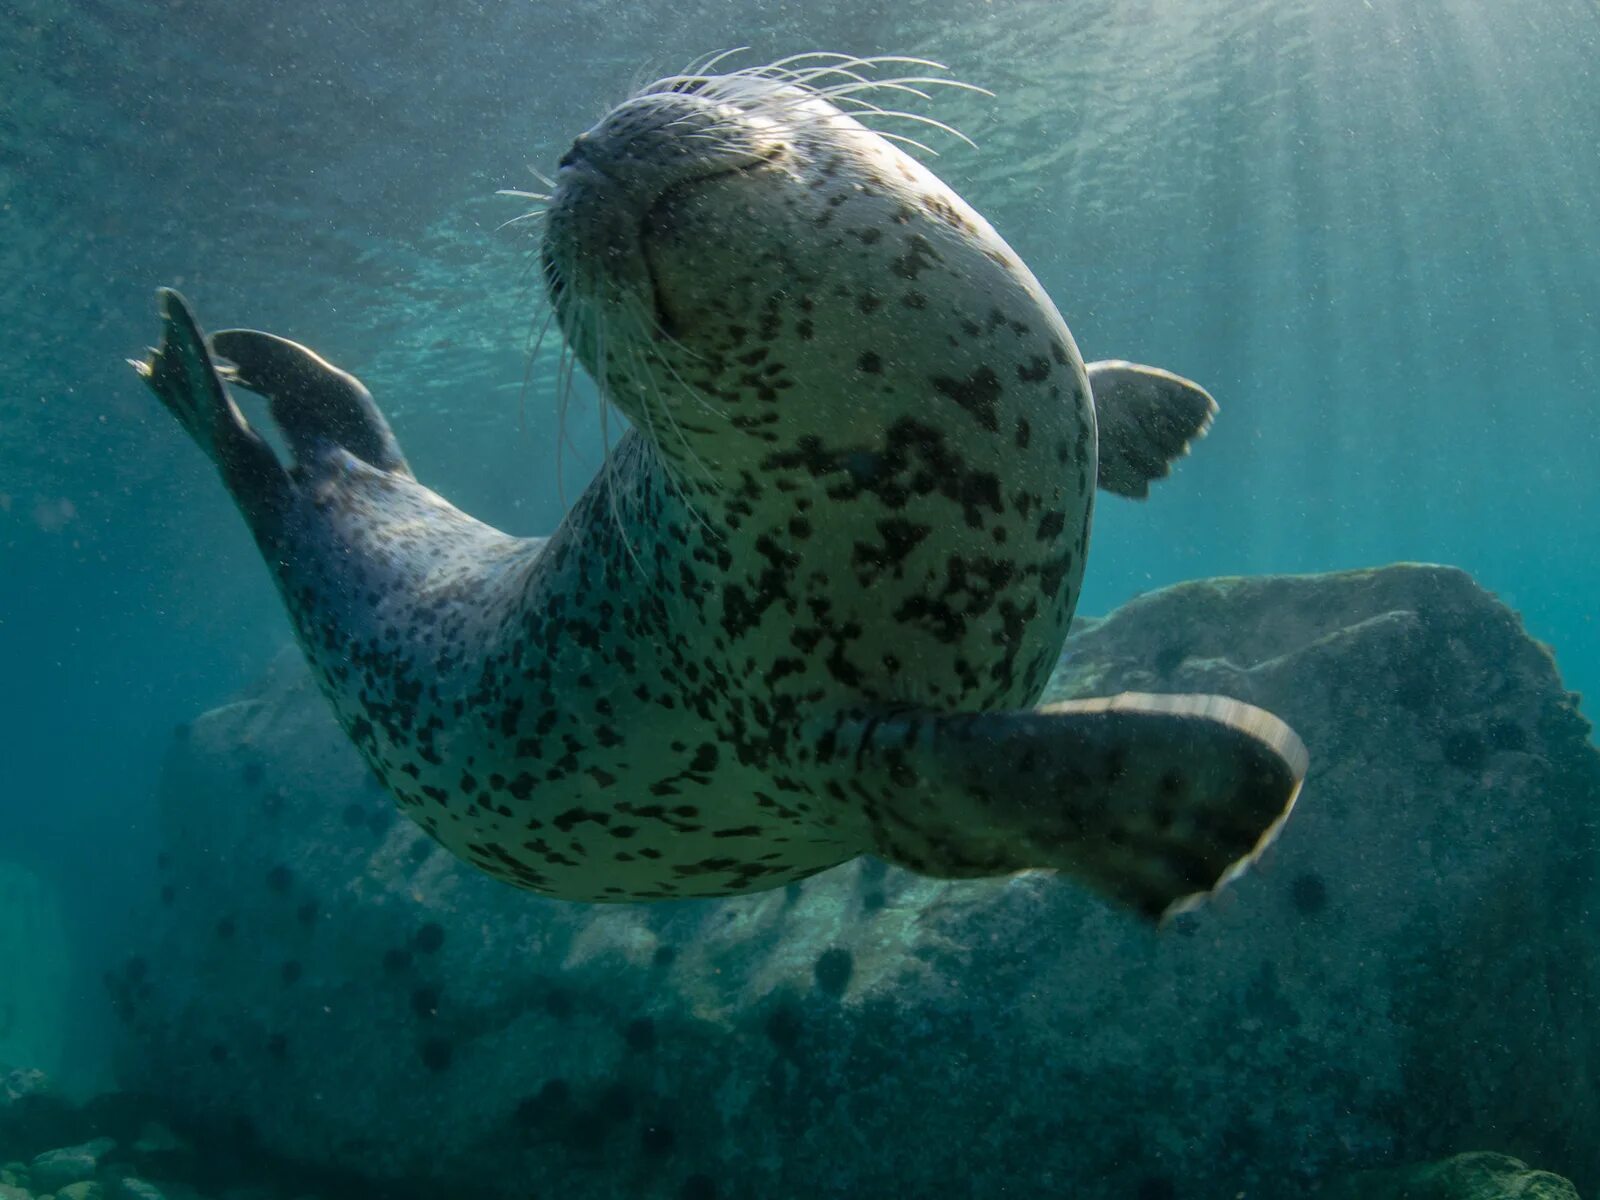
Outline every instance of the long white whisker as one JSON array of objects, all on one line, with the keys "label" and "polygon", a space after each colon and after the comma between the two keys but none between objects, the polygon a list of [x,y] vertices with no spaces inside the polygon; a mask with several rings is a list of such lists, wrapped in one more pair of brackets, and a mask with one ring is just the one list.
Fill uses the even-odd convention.
[{"label": "long white whisker", "polygon": [[868,126],[875,136],[913,148],[935,158],[941,157],[938,151],[924,143],[908,136],[874,128]]},{"label": "long white whisker", "polygon": [[543,209],[537,209],[509,219],[496,226],[494,232],[498,232],[513,225],[531,221],[536,222],[547,215],[547,211]]},{"label": "long white whisker", "polygon": [[[690,498],[686,490],[669,463],[664,460],[662,468],[672,489],[677,493],[687,512],[709,533],[715,537],[719,536]],[[662,415],[671,427],[688,455],[707,477],[708,481],[712,478],[708,469],[693,450],[679,425],[666,405],[662,404]],[[648,399],[641,396],[639,404],[641,412],[653,444],[659,448],[661,444]],[[659,389],[655,388],[654,380],[635,355],[632,361],[631,374],[636,387],[641,379],[648,382],[659,398]]]}]

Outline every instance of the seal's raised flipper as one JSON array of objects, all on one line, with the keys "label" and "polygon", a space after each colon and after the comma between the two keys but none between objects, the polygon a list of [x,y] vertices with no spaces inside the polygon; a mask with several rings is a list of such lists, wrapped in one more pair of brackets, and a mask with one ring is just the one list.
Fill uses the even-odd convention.
[{"label": "seal's raised flipper", "polygon": [[1240,873],[1272,840],[1294,803],[1307,767],[1307,753],[1297,736],[1278,717],[1241,702],[1217,696],[1125,694],[1117,697],[1056,703],[1034,711],[944,715],[915,713],[850,721],[819,740],[819,758],[846,759],[873,826],[875,854],[937,878],[979,877],[1032,868],[1056,868],[1152,919],[1187,908]]},{"label": "seal's raised flipper", "polygon": [[152,349],[146,359],[128,361],[199,446],[212,459],[242,512],[258,535],[269,533],[273,521],[280,515],[291,487],[287,475],[270,446],[254,431],[226,391],[200,329],[182,296],[169,288],[157,292],[163,327],[160,347]]},{"label": "seal's raised flipper", "polygon": [[389,425],[364,384],[304,346],[277,336],[253,330],[231,329],[215,333],[210,342],[215,353],[233,364],[226,372],[230,381],[268,398],[273,419],[281,429],[300,466],[308,467],[329,449],[340,447],[378,469],[414,478]]},{"label": "seal's raised flipper", "polygon": [[1150,482],[1168,476],[1172,461],[1186,453],[1191,442],[1205,433],[1218,409],[1213,397],[1197,384],[1162,369],[1116,360],[1107,360],[1085,364],[1095,402],[1099,431],[1098,487],[1122,496],[1141,499],[1147,496]]}]

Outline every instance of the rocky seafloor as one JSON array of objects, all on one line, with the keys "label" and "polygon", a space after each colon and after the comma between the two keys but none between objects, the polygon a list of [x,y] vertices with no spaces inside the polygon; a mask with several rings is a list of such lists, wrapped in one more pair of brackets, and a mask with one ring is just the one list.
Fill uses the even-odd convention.
[{"label": "rocky seafloor", "polygon": [[863,859],[782,891],[732,900],[592,907],[542,900],[474,874],[397,816],[338,731],[297,658],[285,657],[256,691],[195,720],[174,740],[163,786],[162,883],[148,899],[147,938],[106,976],[121,1025],[119,1078],[170,1112],[172,1128],[220,1128],[254,1151],[361,1180],[353,1195],[753,1200],[757,1197],[1107,1196],[1171,1200],[1312,1195],[1334,1177],[1490,1148],[1568,1177],[1590,1195],[1600,1184],[1599,754],[1551,659],[1510,612],[1458,570],[1400,566],[1316,577],[1211,580],[1156,592],[1074,632],[1052,696],[1136,690],[1229,693],[1281,713],[1309,744],[1313,765],[1297,812],[1263,863],[1213,903],[1157,933],[1043,872],[978,883],[930,881]]}]

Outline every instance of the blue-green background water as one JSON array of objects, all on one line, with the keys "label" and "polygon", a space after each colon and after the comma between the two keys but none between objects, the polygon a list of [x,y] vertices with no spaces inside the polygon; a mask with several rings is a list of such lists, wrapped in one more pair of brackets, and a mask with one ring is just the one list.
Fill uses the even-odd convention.
[{"label": "blue-green background water", "polygon": [[[523,187],[634,81],[723,46],[750,44],[761,58],[814,48],[928,54],[998,97],[944,99],[934,111],[974,137],[978,151],[945,139],[936,168],[1008,237],[1056,298],[1087,355],[1157,362],[1205,382],[1223,407],[1212,435],[1147,505],[1101,504],[1082,611],[1097,613],[1158,584],[1212,574],[1318,570],[1415,558],[1460,564],[1519,609],[1577,690],[1599,689],[1600,345],[1600,12],[1590,0],[1508,5],[1494,0],[1241,0],[898,3],[878,8],[828,3],[543,4],[151,3],[8,3],[0,12],[0,807],[6,854],[35,864],[65,887],[86,965],[125,935],[120,896],[150,868],[154,784],[169,731],[255,675],[288,633],[264,569],[210,469],[122,363],[154,336],[153,287],[179,285],[210,325],[254,324],[306,341],[371,384],[423,479],[475,514],[519,533],[545,532],[560,518],[550,372],[537,370],[521,416],[522,345],[534,312],[521,283],[529,251],[496,187]],[[599,425],[582,399],[573,405],[569,495],[598,461]],[[72,1070],[88,1081],[104,1070],[93,1030],[102,996],[86,983]]]}]

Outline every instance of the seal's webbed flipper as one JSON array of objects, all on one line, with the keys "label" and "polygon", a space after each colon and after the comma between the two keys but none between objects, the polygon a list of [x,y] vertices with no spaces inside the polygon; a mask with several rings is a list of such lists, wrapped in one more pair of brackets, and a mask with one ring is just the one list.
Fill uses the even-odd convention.
[{"label": "seal's webbed flipper", "polygon": [[1032,868],[1055,868],[1151,919],[1186,909],[1236,876],[1270,843],[1293,806],[1307,767],[1307,753],[1297,736],[1278,718],[1248,704],[1219,696],[1126,694],[1117,697],[1056,703],[1034,711],[939,715],[911,713],[850,722],[820,742],[821,758],[851,756],[873,826],[874,852],[894,863],[940,878],[981,877]]},{"label": "seal's webbed flipper", "polygon": [[328,449],[341,448],[376,468],[414,479],[397,441],[369,391],[355,377],[327,362],[307,347],[272,334],[241,328],[215,333],[210,342],[216,354],[232,363],[228,379],[269,399],[271,413],[301,467],[311,467]]},{"label": "seal's webbed flipper", "polygon": [[1205,433],[1218,409],[1213,397],[1197,384],[1162,369],[1116,360],[1085,364],[1095,404],[1099,430],[1098,487],[1129,498],[1145,499],[1152,481],[1168,476],[1172,461],[1187,453],[1191,442]]},{"label": "seal's webbed flipper", "polygon": [[145,359],[128,361],[199,446],[212,459],[242,512],[259,535],[270,531],[270,523],[280,515],[291,484],[271,447],[254,431],[225,389],[200,329],[183,297],[169,288],[157,292],[163,325],[161,343]]}]

